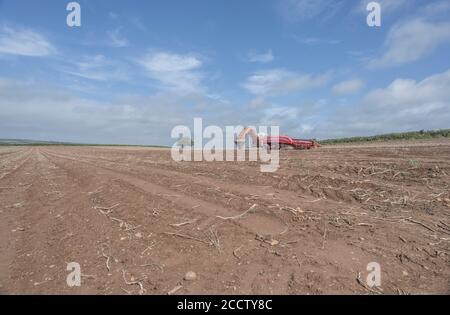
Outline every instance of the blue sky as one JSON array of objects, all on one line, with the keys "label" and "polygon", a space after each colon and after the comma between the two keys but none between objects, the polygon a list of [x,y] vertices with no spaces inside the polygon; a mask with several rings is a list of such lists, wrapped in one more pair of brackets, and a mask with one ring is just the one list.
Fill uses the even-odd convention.
[{"label": "blue sky", "polygon": [[58,0],[27,1],[21,0],[0,0],[0,138],[20,138],[100,143],[149,144],[171,144],[170,131],[177,125],[191,125],[194,117],[202,117],[206,125],[279,125],[283,133],[298,137],[319,139],[412,130],[450,128],[450,0],[379,0],[382,10],[382,27],[367,27],[366,0],[266,0],[112,1],[100,0],[78,1],[81,7],[81,27],[69,28],[66,23],[68,1]]}]

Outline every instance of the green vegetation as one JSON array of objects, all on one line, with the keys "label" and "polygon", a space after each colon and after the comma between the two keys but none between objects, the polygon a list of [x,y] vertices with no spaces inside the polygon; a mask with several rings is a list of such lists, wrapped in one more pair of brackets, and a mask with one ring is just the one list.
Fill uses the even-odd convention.
[{"label": "green vegetation", "polygon": [[403,140],[421,140],[441,138],[450,138],[450,129],[441,129],[443,130],[427,131],[419,131],[411,132],[393,133],[373,136],[363,137],[356,137],[336,139],[332,139],[328,140],[320,141],[320,144],[326,145],[341,144],[346,143],[369,142],[380,141]]}]

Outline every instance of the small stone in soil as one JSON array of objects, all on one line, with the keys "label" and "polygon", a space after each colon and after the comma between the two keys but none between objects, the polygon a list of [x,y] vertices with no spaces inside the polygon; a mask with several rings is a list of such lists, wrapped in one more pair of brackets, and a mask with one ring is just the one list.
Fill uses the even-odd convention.
[{"label": "small stone in soil", "polygon": [[196,280],[197,276],[195,272],[191,271],[190,271],[186,273],[184,277],[184,280],[188,281],[192,281]]}]

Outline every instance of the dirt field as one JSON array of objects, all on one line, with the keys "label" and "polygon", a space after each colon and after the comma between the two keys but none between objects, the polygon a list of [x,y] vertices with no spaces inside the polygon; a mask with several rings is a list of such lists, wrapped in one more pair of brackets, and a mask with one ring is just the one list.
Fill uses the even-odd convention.
[{"label": "dirt field", "polygon": [[[450,142],[410,144],[326,147],[310,151],[282,151],[280,171],[273,173],[261,174],[258,163],[202,162],[173,163],[168,150],[133,148],[81,147],[0,147],[0,293],[7,294],[165,294],[178,287],[174,294],[369,294],[450,293]],[[366,287],[367,266],[372,261],[381,265],[382,285],[379,290]],[[81,264],[82,286],[71,288],[66,285],[67,265],[70,261]],[[183,279],[187,271],[195,271],[197,278],[191,281]]]}]

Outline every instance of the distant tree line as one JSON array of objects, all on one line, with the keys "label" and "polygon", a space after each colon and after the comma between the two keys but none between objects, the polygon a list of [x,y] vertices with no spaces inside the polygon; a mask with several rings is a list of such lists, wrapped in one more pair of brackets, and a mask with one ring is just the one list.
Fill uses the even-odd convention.
[{"label": "distant tree line", "polygon": [[352,143],[361,142],[386,141],[393,140],[420,140],[440,138],[450,138],[450,129],[441,129],[443,130],[425,131],[424,130],[411,132],[392,133],[380,135],[371,136],[363,137],[352,137],[348,138],[332,139],[320,141],[320,143],[325,145],[330,144]]}]

